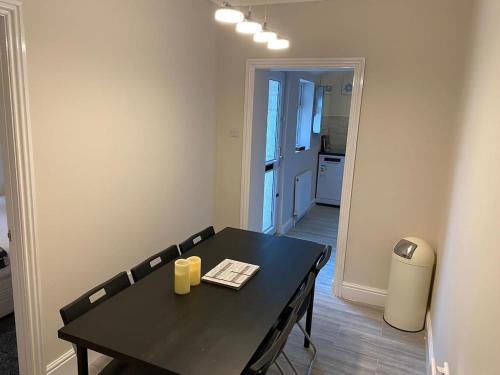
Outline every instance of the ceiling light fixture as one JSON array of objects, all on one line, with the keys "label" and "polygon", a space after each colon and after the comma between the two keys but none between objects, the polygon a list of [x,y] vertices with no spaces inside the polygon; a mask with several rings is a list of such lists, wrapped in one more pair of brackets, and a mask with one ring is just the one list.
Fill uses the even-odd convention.
[{"label": "ceiling light fixture", "polygon": [[277,34],[274,32],[268,30],[266,26],[266,23],[263,24],[262,31],[254,35],[253,40],[258,43],[266,43],[273,40],[277,39]]},{"label": "ceiling light fixture", "polygon": [[262,44],[266,43],[269,50],[283,50],[289,48],[291,42],[287,39],[278,37],[277,33],[270,30],[267,25],[268,15],[268,6],[269,0],[266,0],[264,16],[264,20],[262,24],[252,19],[251,14],[251,6],[248,7],[248,12],[246,16],[240,11],[231,7],[228,1],[223,1],[220,8],[215,11],[215,20],[223,23],[236,24],[236,31],[243,34],[252,35],[254,42]]},{"label": "ceiling light fixture", "polygon": [[247,34],[254,34],[258,33],[262,31],[262,25],[251,18],[251,9],[249,6],[249,10],[247,15],[243,21],[238,23],[236,26],[236,31],[240,33]]},{"label": "ceiling light fixture", "polygon": [[243,12],[233,8],[225,1],[220,8],[216,10],[215,15],[215,19],[219,22],[231,24],[235,24],[239,23],[245,19]]},{"label": "ceiling light fixture", "polygon": [[276,33],[269,30],[268,30],[267,26],[268,12],[268,3],[266,0],[266,3],[264,11],[264,21],[263,25],[262,30],[254,35],[253,40],[258,43],[268,43],[269,41],[277,39],[277,35]]},{"label": "ceiling light fixture", "polygon": [[281,50],[289,48],[290,44],[289,40],[281,38],[280,38],[273,40],[269,41],[267,47],[272,50]]}]

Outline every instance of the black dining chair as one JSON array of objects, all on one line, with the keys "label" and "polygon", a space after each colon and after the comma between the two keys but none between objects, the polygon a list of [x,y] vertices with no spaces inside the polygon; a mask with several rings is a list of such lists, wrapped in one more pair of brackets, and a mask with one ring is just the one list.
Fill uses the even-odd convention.
[{"label": "black dining chair", "polygon": [[155,270],[179,257],[180,254],[177,245],[173,245],[150,257],[131,269],[132,277],[135,283],[140,280]]},{"label": "black dining chair", "polygon": [[[317,354],[317,349],[310,336],[305,329],[300,321],[302,320],[308,309],[309,305],[313,299],[312,299],[314,291],[313,291],[312,285],[308,292],[301,305],[298,309],[297,315],[297,319],[296,323],[310,344],[313,353],[307,373],[308,375],[311,373]],[[314,269],[311,274],[314,276],[314,281],[323,267],[327,264],[331,256],[332,248],[331,246],[326,246],[323,252],[318,260],[315,265]]]},{"label": "black dining chair", "polygon": [[277,361],[280,355],[283,356],[296,375],[298,372],[285,352],[284,349],[291,331],[297,320],[297,315],[298,311],[313,288],[314,284],[315,275],[311,273],[306,282],[300,287],[299,291],[285,310],[285,317],[281,319],[272,333],[267,336],[269,337],[263,345],[264,348],[258,357],[249,367],[245,375],[264,375],[273,364],[277,367],[281,374],[286,374],[283,368]]},{"label": "black dining chair", "polygon": [[65,325],[66,325],[92,309],[125,289],[131,285],[130,281],[126,272],[121,272],[112,278],[101,284],[95,287],[71,303],[60,309],[60,314]]},{"label": "black dining chair", "polygon": [[180,250],[181,254],[186,252],[198,244],[215,235],[215,232],[213,226],[209,226],[203,230],[191,236],[179,245]]},{"label": "black dining chair", "polygon": [[[317,277],[322,268],[327,264],[331,256],[332,246],[325,246],[325,247],[317,262],[316,263],[312,272],[316,278]],[[298,316],[299,320],[301,320],[307,311],[312,295],[311,293],[308,294],[303,304],[299,309]]]},{"label": "black dining chair", "polygon": [[[66,325],[88,312],[100,304],[121,292],[131,285],[129,278],[126,272],[121,272],[112,278],[90,290],[74,301],[59,310],[64,324]],[[94,363],[89,366],[89,374],[96,375],[139,374],[158,375],[164,373],[157,369],[146,365],[124,362],[106,356],[102,356]],[[76,353],[76,346],[74,346],[75,350]]]}]

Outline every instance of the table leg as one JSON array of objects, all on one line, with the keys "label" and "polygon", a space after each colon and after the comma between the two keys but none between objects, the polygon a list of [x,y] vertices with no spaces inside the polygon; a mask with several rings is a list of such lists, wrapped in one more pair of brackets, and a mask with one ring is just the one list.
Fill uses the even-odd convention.
[{"label": "table leg", "polygon": [[[315,283],[313,287],[313,289],[312,287],[306,318],[306,331],[311,338],[312,317],[313,317],[314,296],[315,288]],[[304,338],[304,346],[305,348],[309,348],[310,344],[309,340],[306,338]]]},{"label": "table leg", "polygon": [[88,369],[88,352],[86,348],[79,346],[76,347],[77,354],[78,374],[79,375],[87,375],[89,374]]}]

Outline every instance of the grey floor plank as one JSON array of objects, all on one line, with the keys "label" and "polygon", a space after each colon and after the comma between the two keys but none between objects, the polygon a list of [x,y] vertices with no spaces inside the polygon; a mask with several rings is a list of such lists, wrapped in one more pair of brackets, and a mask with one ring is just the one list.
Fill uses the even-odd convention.
[{"label": "grey floor plank", "polygon": [[[313,374],[354,375],[398,375],[402,374],[425,375],[425,332],[415,333],[405,333],[388,326],[382,319],[383,309],[353,303],[336,298],[333,294],[332,286],[334,270],[335,250],[330,260],[317,278],[312,334],[319,350],[317,362],[313,370]],[[339,208],[315,206],[297,225],[286,234],[288,236],[317,242],[330,245],[335,249],[337,236]],[[294,328],[285,349],[300,374],[305,373],[311,353],[302,346],[303,338],[298,328]],[[274,375],[280,372],[273,366],[268,373]],[[285,362],[281,362],[286,367]]]}]

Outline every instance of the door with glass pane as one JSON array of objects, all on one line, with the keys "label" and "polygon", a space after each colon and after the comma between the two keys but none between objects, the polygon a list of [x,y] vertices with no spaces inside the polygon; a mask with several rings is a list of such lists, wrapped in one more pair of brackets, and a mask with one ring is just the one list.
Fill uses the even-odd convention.
[{"label": "door with glass pane", "polygon": [[266,135],[264,178],[262,227],[262,232],[272,234],[276,233],[276,225],[278,201],[279,196],[277,187],[278,187],[280,161],[281,157],[280,153],[282,108],[284,89],[284,81],[281,77],[282,74],[271,74],[268,80],[268,97],[267,112]]}]

